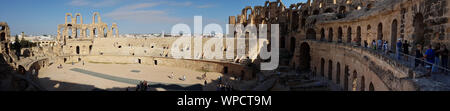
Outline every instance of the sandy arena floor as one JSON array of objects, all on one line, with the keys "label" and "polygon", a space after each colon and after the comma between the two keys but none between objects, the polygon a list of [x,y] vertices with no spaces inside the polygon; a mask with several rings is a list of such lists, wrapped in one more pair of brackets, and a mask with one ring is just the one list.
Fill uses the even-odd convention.
[{"label": "sandy arena floor", "polygon": [[[94,90],[125,91],[129,87],[136,87],[136,84],[144,80],[148,81],[153,89],[157,91],[176,90],[203,90],[201,86],[205,83],[203,79],[199,79],[205,72],[196,71],[187,69],[161,66],[156,66],[133,64],[100,64],[86,63],[83,67],[82,62],[74,65],[68,64],[63,64],[63,69],[58,69],[56,64],[48,68],[41,70],[39,76],[41,85],[46,89],[50,91],[90,91]],[[206,79],[208,83],[222,75],[219,73],[208,72]],[[184,74],[186,78],[186,81],[179,80]],[[171,79],[168,77],[173,73],[175,77]]]}]

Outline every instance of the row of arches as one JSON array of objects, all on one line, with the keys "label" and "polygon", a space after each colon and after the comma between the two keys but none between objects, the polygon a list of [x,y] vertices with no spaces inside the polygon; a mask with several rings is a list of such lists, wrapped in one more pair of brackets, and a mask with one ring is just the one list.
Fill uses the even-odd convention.
[{"label": "row of arches", "polygon": [[[76,13],[74,18],[71,13],[66,13],[65,20],[65,24],[83,24],[83,18],[81,14],[80,13]],[[99,13],[98,12],[94,12],[93,16],[92,17],[92,24],[101,23],[101,18]]]},{"label": "row of arches", "polygon": [[[374,91],[376,90],[373,83],[371,82],[370,81],[368,86],[366,86],[366,79],[364,75],[360,76],[359,76],[357,71],[355,70],[352,72],[350,72],[350,69],[348,65],[345,65],[343,78],[341,74],[341,66],[340,62],[338,62],[335,64],[333,64],[333,62],[331,59],[326,62],[324,58],[321,58],[320,69],[319,76],[325,77],[330,81],[334,81],[335,83],[336,84],[342,86],[344,90],[353,91],[366,91],[366,87],[368,87],[367,91]],[[326,76],[325,74],[325,69],[326,63],[328,63],[328,71]],[[334,65],[336,65],[336,69],[334,70]],[[340,80],[343,79],[343,81]]]},{"label": "row of arches", "polygon": [[[388,41],[390,50],[395,51],[396,47],[396,43],[399,38],[405,39],[403,36],[398,36],[403,34],[398,32],[400,29],[398,20],[394,18],[388,23],[384,22],[378,22],[374,32],[370,23],[366,27],[366,31],[363,38],[362,30],[362,26],[356,26],[356,30],[354,33],[352,26],[344,26],[348,28],[344,28],[341,26],[336,27],[339,29],[335,32],[334,27],[328,27],[328,30],[326,27],[320,28],[319,36],[321,37],[316,37],[316,33],[315,29],[307,29],[306,34],[306,39],[312,39],[322,41],[334,42],[343,43],[341,42],[349,43],[353,43],[360,46],[363,42],[370,43],[372,39],[376,41],[379,40]],[[430,39],[425,39],[425,31],[426,25],[424,22],[424,17],[420,12],[414,15],[413,25],[414,29],[411,39],[412,39],[413,45],[419,44],[422,45],[426,45],[430,44]],[[389,32],[385,30],[386,27],[390,28]],[[390,26],[384,26],[385,24],[390,24]],[[384,35],[387,33],[390,33],[389,36]],[[376,34],[372,35],[372,33],[373,32]]]}]

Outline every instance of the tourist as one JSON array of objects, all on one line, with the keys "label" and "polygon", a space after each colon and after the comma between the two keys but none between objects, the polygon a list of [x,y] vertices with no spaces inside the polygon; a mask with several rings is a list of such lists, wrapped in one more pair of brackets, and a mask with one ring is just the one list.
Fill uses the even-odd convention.
[{"label": "tourist", "polygon": [[417,66],[422,65],[423,67],[424,63],[421,61],[423,60],[422,57],[423,59],[422,47],[419,43],[417,46],[415,57],[415,67],[419,67]]},{"label": "tourist", "polygon": [[427,62],[425,67],[427,68],[428,72],[427,76],[431,76],[432,66],[435,61],[435,51],[433,50],[431,45],[428,45],[427,48],[427,50],[426,50],[424,58],[426,59],[426,63]]},{"label": "tourist", "polygon": [[397,45],[396,52],[396,58],[399,60],[401,60],[401,56],[400,53],[402,52],[400,52],[402,48],[402,43],[401,39],[399,39],[396,45]]},{"label": "tourist", "polygon": [[378,48],[377,46],[378,50],[382,50],[382,48],[383,40],[379,39],[377,42],[377,43]]},{"label": "tourist", "polygon": [[376,50],[377,45],[376,44],[375,40],[372,41],[372,46],[373,50]]},{"label": "tourist", "polygon": [[386,55],[387,53],[388,55],[388,41],[385,41],[383,45],[383,49]]},{"label": "tourist", "polygon": [[434,73],[438,72],[438,66],[440,66],[440,57],[439,59],[441,51],[440,49],[440,45],[439,44],[435,46],[433,50],[435,51],[435,56],[433,57],[435,57],[434,61],[435,60],[432,68],[432,72]]},{"label": "tourist", "polygon": [[[440,55],[442,60],[442,67],[449,69],[448,68],[448,63],[449,51],[446,46],[445,44],[443,45],[441,45],[441,51]],[[446,72],[448,71],[443,71]]]},{"label": "tourist", "polygon": [[409,54],[409,48],[410,46],[407,40],[405,40],[402,47],[403,49],[403,53],[405,54],[404,57],[407,62],[408,60],[409,55],[408,57]]},{"label": "tourist", "polygon": [[364,48],[368,48],[368,44],[366,40],[364,42]]}]

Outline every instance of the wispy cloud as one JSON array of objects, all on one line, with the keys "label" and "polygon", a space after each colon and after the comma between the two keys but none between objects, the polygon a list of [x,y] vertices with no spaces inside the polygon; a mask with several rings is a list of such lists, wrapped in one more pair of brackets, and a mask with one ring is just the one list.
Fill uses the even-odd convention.
[{"label": "wispy cloud", "polygon": [[211,8],[215,6],[216,5],[208,4],[204,4],[206,5],[201,5],[195,7],[197,8]]},{"label": "wispy cloud", "polygon": [[121,7],[109,13],[105,14],[106,17],[111,17],[112,19],[119,20],[126,20],[131,21],[148,24],[157,23],[170,23],[179,22],[182,20],[175,17],[170,17],[167,13],[166,11],[161,10],[157,10],[147,9],[149,8],[161,5],[161,3],[141,3],[143,4],[138,4],[128,5]]},{"label": "wispy cloud", "polygon": [[83,6],[96,7],[100,7],[113,6],[117,4],[123,0],[71,0],[68,4],[72,6]]}]

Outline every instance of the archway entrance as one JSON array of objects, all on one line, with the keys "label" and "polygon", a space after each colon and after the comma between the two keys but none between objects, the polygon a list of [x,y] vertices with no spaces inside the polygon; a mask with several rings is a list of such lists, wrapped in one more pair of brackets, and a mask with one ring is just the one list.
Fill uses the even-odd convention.
[{"label": "archway entrance", "polygon": [[377,40],[383,40],[383,27],[382,23],[379,23],[378,25],[377,36]]},{"label": "archway entrance", "polygon": [[328,80],[330,80],[331,82],[332,78],[333,67],[333,63],[332,60],[329,60],[329,64],[328,67],[329,65],[328,70]]},{"label": "archway entrance", "polygon": [[0,39],[1,41],[5,41],[6,39],[6,35],[3,31],[0,35]]},{"label": "archway entrance", "polygon": [[332,42],[333,40],[333,29],[331,28],[329,28],[328,38],[328,42]]},{"label": "archway entrance", "polygon": [[307,39],[316,39],[316,31],[313,29],[308,29],[307,32]]},{"label": "archway entrance", "polygon": [[352,29],[350,26],[347,30],[347,43],[351,43],[352,41]]},{"label": "archway entrance", "polygon": [[395,51],[396,47],[397,35],[397,23],[398,25],[397,20],[395,20],[392,22],[391,31],[391,48],[395,53],[396,49]]},{"label": "archway entrance", "polygon": [[321,62],[321,70],[320,68],[321,72],[320,73],[323,78],[324,76],[324,69],[325,61],[322,57]]},{"label": "archway entrance", "polygon": [[357,91],[357,81],[358,81],[356,69],[353,73],[352,80],[353,78],[352,83],[352,91]]},{"label": "archway entrance", "polygon": [[342,41],[343,32],[341,27],[339,27],[338,30],[338,43],[341,43]]},{"label": "archway entrance", "polygon": [[413,37],[415,44],[428,45],[430,41],[425,39],[424,35],[425,33],[425,28],[424,30],[425,26],[423,14],[419,13],[415,15],[413,23],[414,28],[414,32]]},{"label": "archway entrance", "polygon": [[349,84],[349,76],[350,78],[349,70],[349,66],[346,65],[345,68],[344,84],[344,90],[348,91],[349,89],[348,90],[349,86],[348,88]]},{"label": "archway entrance", "polygon": [[80,54],[80,47],[78,45],[76,48],[76,54]]},{"label": "archway entrance", "polygon": [[300,48],[300,52],[299,67],[301,71],[306,71],[310,69],[311,59],[310,51],[310,47],[308,43],[305,42],[301,44]]}]

